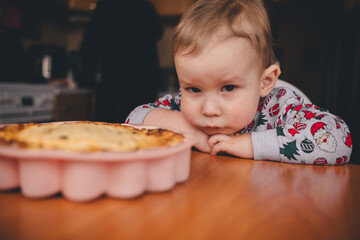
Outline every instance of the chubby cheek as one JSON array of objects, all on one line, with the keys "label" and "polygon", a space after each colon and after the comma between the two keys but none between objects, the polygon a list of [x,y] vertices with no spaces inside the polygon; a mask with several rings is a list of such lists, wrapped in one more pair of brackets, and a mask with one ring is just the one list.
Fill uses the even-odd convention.
[{"label": "chubby cheek", "polygon": [[236,131],[240,130],[249,125],[254,118],[257,110],[257,104],[251,104],[248,103],[244,104],[237,104],[227,111],[227,121],[228,125]]},{"label": "chubby cheek", "polygon": [[192,101],[188,101],[186,98],[182,98],[181,107],[181,111],[186,120],[192,124],[193,126],[197,126],[196,119],[199,119],[199,111],[198,107],[196,103]]}]

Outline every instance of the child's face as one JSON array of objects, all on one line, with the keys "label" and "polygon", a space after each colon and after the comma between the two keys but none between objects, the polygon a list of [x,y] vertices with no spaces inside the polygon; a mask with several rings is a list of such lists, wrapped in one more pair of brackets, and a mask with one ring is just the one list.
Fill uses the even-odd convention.
[{"label": "child's face", "polygon": [[248,40],[240,38],[233,37],[225,40],[212,39],[199,55],[183,55],[179,54],[175,55],[175,63],[182,93],[181,104],[181,110],[185,118],[194,126],[210,135],[219,134],[232,134],[237,132],[250,124],[255,116],[257,110],[260,97],[265,94],[261,88],[261,79],[260,62],[255,51]]}]

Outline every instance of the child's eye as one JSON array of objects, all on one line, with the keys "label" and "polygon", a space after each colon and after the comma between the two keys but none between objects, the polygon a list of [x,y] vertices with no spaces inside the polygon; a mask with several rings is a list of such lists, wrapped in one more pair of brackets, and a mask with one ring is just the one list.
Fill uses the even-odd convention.
[{"label": "child's eye", "polygon": [[194,93],[199,93],[201,90],[197,88],[193,87],[188,87],[187,90]]},{"label": "child's eye", "polygon": [[222,87],[221,90],[221,91],[228,92],[234,91],[236,88],[236,86],[234,85],[226,85]]}]

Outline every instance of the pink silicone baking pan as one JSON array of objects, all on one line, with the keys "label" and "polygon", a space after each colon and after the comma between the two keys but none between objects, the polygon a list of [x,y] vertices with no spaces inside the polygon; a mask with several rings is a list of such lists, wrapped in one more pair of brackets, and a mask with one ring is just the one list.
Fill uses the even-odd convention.
[{"label": "pink silicone baking pan", "polygon": [[188,179],[190,171],[190,160],[191,144],[186,137],[184,142],[170,147],[164,147],[132,152],[105,152],[83,153],[53,150],[32,150],[22,149],[15,146],[0,146],[0,190],[7,190],[20,187],[22,194],[31,198],[45,198],[61,192],[63,196],[72,201],[92,201],[104,195],[116,198],[125,199],[137,197],[147,192],[161,192],[170,190],[178,183],[184,182]]}]

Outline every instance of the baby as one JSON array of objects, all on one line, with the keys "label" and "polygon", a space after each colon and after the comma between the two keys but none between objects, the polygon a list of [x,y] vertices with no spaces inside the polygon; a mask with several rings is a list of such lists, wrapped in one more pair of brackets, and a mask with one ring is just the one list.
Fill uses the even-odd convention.
[{"label": "baby", "polygon": [[198,150],[212,154],[225,153],[244,158],[253,158],[257,160],[273,160],[291,163],[328,165],[341,164],[349,161],[352,149],[351,137],[347,126],[342,119],[317,106],[305,103],[302,97],[291,89],[274,87],[281,72],[272,48],[272,41],[268,16],[261,0],[198,0],[181,19],[174,36],[174,58],[180,86],[180,93],[176,96],[166,95],[153,103],[140,106],[133,110],[127,118],[126,123],[151,125],[169,129],[188,135]]}]

